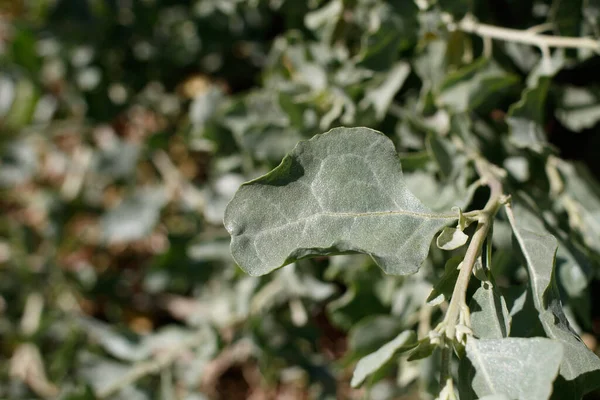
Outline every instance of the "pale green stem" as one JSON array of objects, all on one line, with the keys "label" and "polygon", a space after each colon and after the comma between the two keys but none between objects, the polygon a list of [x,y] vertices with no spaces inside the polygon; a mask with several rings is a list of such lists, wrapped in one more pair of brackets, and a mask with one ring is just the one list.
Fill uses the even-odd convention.
[{"label": "pale green stem", "polygon": [[541,48],[576,48],[587,49],[596,51],[600,51],[600,42],[590,37],[567,37],[539,34],[536,29],[528,30],[522,30],[499,27],[477,22],[473,17],[468,16],[456,24],[455,28],[465,32],[472,33],[481,37],[532,45]]},{"label": "pale green stem", "polygon": [[466,293],[475,263],[480,254],[489,232],[492,226],[494,217],[504,200],[502,184],[495,175],[493,166],[479,156],[475,156],[475,162],[476,168],[481,178],[485,180],[490,189],[490,197],[483,210],[479,212],[478,224],[466,252],[452,295],[443,323],[445,334],[444,340],[445,344],[442,350],[442,361],[441,382],[445,382],[450,375],[449,368],[449,363],[451,348],[450,344],[454,339],[456,335],[456,325],[460,315],[461,311],[467,307],[466,298]]}]

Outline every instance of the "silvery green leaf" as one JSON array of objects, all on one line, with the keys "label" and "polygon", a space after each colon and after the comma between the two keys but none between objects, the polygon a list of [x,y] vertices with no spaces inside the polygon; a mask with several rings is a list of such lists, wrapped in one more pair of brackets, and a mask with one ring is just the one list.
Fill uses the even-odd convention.
[{"label": "silvery green leaf", "polygon": [[327,36],[331,35],[331,31],[334,29],[335,23],[339,18],[339,14],[343,11],[343,2],[339,0],[331,2],[324,6],[316,10],[306,14],[304,21],[306,27],[312,30],[326,30]]},{"label": "silvery green leaf", "polygon": [[436,305],[450,298],[459,274],[459,266],[463,258],[461,255],[456,257],[453,257],[446,262],[444,273],[434,286],[427,300],[428,304],[432,305]]},{"label": "silvery green leaf", "polygon": [[509,157],[504,160],[503,167],[516,179],[521,182],[524,182],[528,180],[530,176],[530,170],[529,161],[525,157],[516,156],[512,157]]},{"label": "silvery green leaf", "polygon": [[565,191],[559,199],[569,216],[569,225],[580,232],[586,245],[600,253],[600,203],[599,186],[590,171],[583,165],[576,165],[562,161],[559,165],[559,170],[564,176],[565,186]]},{"label": "silvery green leaf", "polygon": [[420,55],[415,58],[414,65],[416,74],[420,77],[423,82],[433,89],[437,89],[442,83],[446,74],[445,56],[447,45],[447,41],[440,39],[431,40]]},{"label": "silvery green leaf", "polygon": [[416,345],[416,334],[412,331],[404,331],[391,341],[387,343],[376,351],[362,358],[357,364],[352,377],[351,386],[356,387],[363,383],[366,378],[381,368],[397,354],[400,352],[408,350]]},{"label": "silvery green leaf", "polygon": [[97,342],[110,355],[118,359],[131,362],[143,360],[150,355],[150,348],[131,340],[111,326],[103,322],[91,318],[81,317],[76,320],[93,340]]},{"label": "silvery green leaf", "polygon": [[350,361],[362,357],[379,349],[382,345],[396,337],[402,331],[400,319],[386,315],[374,315],[363,319],[350,330],[348,336],[348,343],[349,353],[346,358]]},{"label": "silvery green leaf", "polygon": [[428,357],[432,355],[434,351],[438,346],[439,344],[432,343],[430,337],[426,337],[418,341],[418,344],[409,352],[407,360],[410,361],[414,361],[423,359]]},{"label": "silvery green leaf", "polygon": [[[105,390],[113,385],[121,379],[125,375],[131,371],[129,365],[88,353],[83,352],[79,357],[78,367],[76,372],[80,379],[86,382],[97,392]],[[138,389],[133,385],[126,385],[122,390],[118,391],[111,397],[117,400],[131,399],[134,400],[145,400],[149,398],[144,392]]]},{"label": "silvery green leaf", "polygon": [[563,92],[559,107],[556,112],[556,116],[561,123],[574,132],[580,132],[585,129],[592,127],[600,121],[600,102],[598,98],[598,94],[587,88],[582,88],[574,86],[568,86],[563,89]]},{"label": "silvery green leaf", "polygon": [[402,178],[402,171],[393,143],[379,132],[365,128],[337,128],[304,142],[300,142],[278,167],[266,175],[242,185],[228,206],[225,215],[225,227],[232,236],[231,253],[242,269],[252,275],[262,275],[303,257],[360,252],[369,254],[387,274],[408,274],[416,272],[427,255],[432,238],[437,231],[455,219],[455,215],[434,213],[420,202],[408,189]]},{"label": "silvery green leaf", "polygon": [[471,327],[475,336],[481,339],[501,339],[509,336],[511,324],[511,317],[504,298],[495,288],[490,281],[484,281],[472,297],[469,307],[471,312]]},{"label": "silvery green leaf", "polygon": [[542,57],[538,63],[529,74],[526,81],[526,86],[529,88],[533,88],[539,86],[542,78],[550,78],[557,74],[565,65],[567,60],[566,58],[564,49],[555,49],[549,58]]},{"label": "silvery green leaf", "polygon": [[514,144],[519,147],[526,147],[540,153],[545,147],[547,142],[544,130],[544,111],[546,99],[550,84],[550,77],[540,77],[537,86],[525,89],[520,100],[511,106],[507,115],[507,122],[510,129],[511,139]]},{"label": "silvery green leaf", "polygon": [[104,240],[110,243],[125,242],[141,239],[151,232],[160,217],[160,212],[167,199],[164,191],[160,189],[147,188],[139,191],[129,198],[126,199],[115,208],[107,212],[101,219],[102,232]]},{"label": "silvery green leaf", "polygon": [[402,86],[410,72],[410,67],[408,63],[404,62],[399,62],[393,66],[380,86],[367,91],[364,98],[358,105],[362,107],[367,107],[368,105],[372,105],[375,111],[376,116],[378,120],[383,119],[395,95]]},{"label": "silvery green leaf", "polygon": [[429,134],[427,138],[426,145],[429,152],[438,165],[439,171],[444,178],[447,178],[453,175],[454,170],[459,166],[456,159],[458,158],[456,149],[449,142],[444,140],[433,134]]},{"label": "silvery green leaf", "polygon": [[437,238],[436,243],[439,248],[443,250],[453,250],[463,246],[468,240],[469,236],[457,228],[445,227],[442,231]]},{"label": "silvery green leaf", "polygon": [[[515,218],[524,226],[528,226],[529,230],[546,234],[555,234],[559,243],[556,260],[556,272],[560,277],[560,281],[562,286],[570,297],[581,297],[583,292],[588,286],[588,278],[591,274],[591,262],[574,243],[568,240],[566,234],[556,227],[549,224],[545,221],[531,209],[515,202],[514,207]],[[570,179],[568,184],[576,184]]]},{"label": "silvery green leaf", "polygon": [[519,80],[516,76],[509,74],[504,71],[496,64],[488,59],[481,58],[458,70],[448,74],[440,90],[439,101],[443,104],[450,107],[457,112],[461,112],[476,108],[488,100],[492,96],[496,96],[504,90],[516,84]]},{"label": "silvery green leaf", "polygon": [[552,384],[558,373],[560,363],[563,357],[563,348],[558,341],[545,338],[514,338],[492,339],[477,339],[473,337],[468,337],[466,349],[467,356],[475,368],[475,373],[472,384],[473,389],[479,398],[485,396],[496,394],[502,394],[511,399],[528,400],[535,399],[544,400],[549,398],[552,392]]},{"label": "silvery green leaf", "polygon": [[513,231],[525,259],[529,273],[534,304],[540,315],[540,319],[547,336],[558,341],[565,347],[565,354],[560,367],[560,373],[574,393],[584,394],[598,387],[600,374],[600,358],[590,351],[570,326],[563,310],[555,279],[554,268],[556,254],[558,243],[554,236],[534,232],[517,225],[517,221],[511,220]]},{"label": "silvery green leaf", "polygon": [[527,72],[532,70],[537,63],[538,63],[540,58],[539,51],[535,48],[531,46],[519,43],[511,42],[508,41],[503,43],[503,49],[521,71]]}]

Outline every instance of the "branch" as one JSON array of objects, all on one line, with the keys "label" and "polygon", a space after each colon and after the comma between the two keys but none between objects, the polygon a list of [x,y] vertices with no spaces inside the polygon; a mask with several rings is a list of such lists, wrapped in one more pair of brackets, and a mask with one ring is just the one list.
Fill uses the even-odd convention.
[{"label": "branch", "polygon": [[[440,384],[451,382],[450,365],[451,342],[457,338],[457,323],[464,318],[466,325],[470,325],[466,300],[466,294],[475,263],[481,252],[486,239],[491,231],[493,220],[501,205],[505,202],[506,198],[503,192],[503,186],[499,176],[498,168],[476,153],[470,152],[469,156],[474,161],[476,169],[480,177],[490,189],[490,196],[483,210],[478,212],[478,223],[465,254],[446,314],[443,320],[435,330],[443,334],[442,339],[445,344],[442,350],[442,362],[440,380]],[[459,148],[465,150],[463,142],[457,142]]]},{"label": "branch", "polygon": [[489,163],[478,155],[474,160],[477,171],[480,176],[486,183],[490,189],[490,197],[484,208],[481,212],[476,230],[470,242],[465,255],[457,281],[452,294],[451,301],[446,314],[444,322],[446,325],[446,336],[452,341],[456,333],[456,322],[462,309],[466,306],[466,293],[468,285],[475,263],[481,252],[484,243],[490,230],[495,215],[503,202],[503,187],[501,182],[498,178],[493,165]]},{"label": "branch", "polygon": [[480,37],[533,45],[542,48],[569,48],[588,49],[596,51],[600,51],[600,42],[590,37],[567,37],[539,34],[537,29],[521,30],[516,29],[504,28],[477,22],[473,17],[467,16],[459,22],[454,28],[462,31],[480,36]]}]

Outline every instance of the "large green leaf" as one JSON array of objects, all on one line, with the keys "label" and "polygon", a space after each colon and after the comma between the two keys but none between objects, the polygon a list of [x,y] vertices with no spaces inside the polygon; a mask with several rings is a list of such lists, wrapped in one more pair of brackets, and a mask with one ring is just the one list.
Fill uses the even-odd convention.
[{"label": "large green leaf", "polygon": [[367,128],[337,128],[304,142],[300,142],[278,167],[266,175],[242,185],[226,209],[224,224],[232,237],[231,249],[233,257],[243,270],[252,275],[262,275],[304,257],[358,252],[369,254],[387,274],[408,274],[416,272],[427,255],[430,242],[437,231],[457,217],[431,212],[407,188],[403,180],[401,167],[393,143],[383,134]]},{"label": "large green leaf", "polygon": [[511,220],[513,231],[527,263],[535,307],[539,312],[542,325],[548,337],[558,340],[565,347],[565,355],[560,367],[560,373],[569,387],[569,392],[584,394],[599,386],[600,368],[600,358],[590,351],[570,326],[563,310],[554,275],[554,268],[558,242],[554,236],[547,234],[540,234],[518,226],[516,221]]},{"label": "large green leaf", "polygon": [[552,391],[552,383],[557,375],[561,360],[563,356],[563,348],[559,342],[545,338],[527,338],[477,339],[470,337],[467,342],[466,350],[467,356],[475,368],[475,375],[472,383],[473,389],[479,398],[494,394],[502,394],[511,399],[529,400],[533,399],[540,400],[548,399]]}]

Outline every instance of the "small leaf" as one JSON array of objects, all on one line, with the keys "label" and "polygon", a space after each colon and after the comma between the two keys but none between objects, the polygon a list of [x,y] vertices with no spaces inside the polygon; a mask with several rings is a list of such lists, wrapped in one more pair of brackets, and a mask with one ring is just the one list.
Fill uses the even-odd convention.
[{"label": "small leaf", "polygon": [[511,319],[504,297],[498,293],[490,281],[481,282],[481,287],[477,290],[473,296],[469,307],[471,311],[471,327],[475,336],[482,339],[499,339],[507,337],[510,331]]},{"label": "small leaf", "polygon": [[405,62],[399,62],[393,66],[385,79],[380,86],[370,90],[368,90],[363,99],[358,105],[362,108],[366,108],[370,105],[372,105],[375,111],[376,117],[379,121],[383,119],[395,95],[402,86],[410,72],[410,65]]},{"label": "small leaf", "polygon": [[433,352],[436,348],[438,346],[432,343],[429,337],[419,340],[417,345],[410,353],[408,357],[408,361],[413,361],[418,360],[429,357]]},{"label": "small leaf", "polygon": [[504,91],[518,83],[518,78],[502,70],[496,63],[485,58],[479,58],[468,65],[448,74],[440,90],[439,102],[444,105],[459,112],[475,109],[485,103],[491,98],[497,98]]},{"label": "small leaf", "polygon": [[569,129],[575,132],[580,132],[585,129],[591,128],[600,121],[600,104],[597,90],[593,91],[587,88],[581,88],[574,86],[566,86],[562,97],[560,106],[556,112],[556,116],[559,121]]},{"label": "small leaf", "polygon": [[453,250],[463,246],[468,240],[469,236],[457,228],[445,227],[442,231],[437,238],[436,243],[438,247],[443,250]]},{"label": "small leaf", "polygon": [[228,206],[225,215],[225,225],[232,237],[231,249],[233,257],[246,272],[252,275],[261,275],[305,257],[359,252],[369,254],[386,273],[403,275],[416,272],[427,255],[433,235],[445,225],[456,219],[456,215],[442,215],[430,211],[408,190],[403,180],[401,168],[393,143],[381,133],[365,128],[337,128],[304,142],[300,142],[278,167],[265,176],[242,185]]},{"label": "small leaf", "polygon": [[416,334],[412,331],[405,331],[400,334],[394,339],[386,344],[376,351],[362,358],[358,363],[354,371],[351,383],[351,387],[356,387],[363,383],[366,378],[381,368],[397,354],[408,350],[416,346]]},{"label": "small leaf", "polygon": [[435,134],[431,134],[427,136],[426,146],[432,157],[437,163],[441,174],[445,179],[453,175],[453,170],[455,166],[454,160],[453,155],[456,154],[456,150],[450,147],[450,145],[445,141],[441,139]]},{"label": "small leaf", "polygon": [[348,341],[349,353],[346,357],[347,360],[354,360],[359,357],[363,357],[375,351],[385,343],[391,340],[399,334],[402,330],[401,321],[397,318],[386,315],[377,315],[364,318],[351,329],[348,335]]},{"label": "small leaf", "polygon": [[539,78],[537,86],[525,89],[519,102],[512,105],[509,110],[507,116],[507,122],[509,126],[513,143],[519,147],[527,147],[535,151],[540,152],[546,147],[546,136],[544,130],[544,110],[546,98],[550,84],[550,78],[545,76]]},{"label": "small leaf", "polygon": [[549,399],[552,389],[552,384],[558,373],[559,366],[563,356],[563,349],[560,342],[545,338],[515,338],[493,339],[477,339],[471,336],[467,342],[466,350],[467,356],[475,368],[475,375],[472,383],[473,389],[479,398],[495,394],[502,394],[511,399],[528,400],[534,399],[539,400]]},{"label": "small leaf", "polygon": [[471,223],[472,221],[466,218],[463,213],[460,207],[452,207],[452,210],[457,212],[459,216],[458,218],[458,222],[457,227],[460,231],[464,231]]},{"label": "small leaf", "polygon": [[141,239],[150,233],[158,221],[160,216],[160,211],[166,202],[166,197],[164,192],[160,189],[154,189],[148,188],[139,191],[131,197],[124,200],[120,205],[104,214],[101,219],[103,238],[110,243],[127,242]]},{"label": "small leaf", "polygon": [[461,255],[450,259],[446,263],[444,273],[434,286],[427,300],[428,304],[433,306],[441,303],[445,300],[450,298],[459,274],[459,266],[463,258]]},{"label": "small leaf", "polygon": [[564,177],[566,185],[565,192],[560,200],[569,217],[569,225],[580,232],[586,244],[595,251],[600,252],[600,186],[590,171],[583,165],[572,164],[562,161],[559,165],[559,171]]}]

